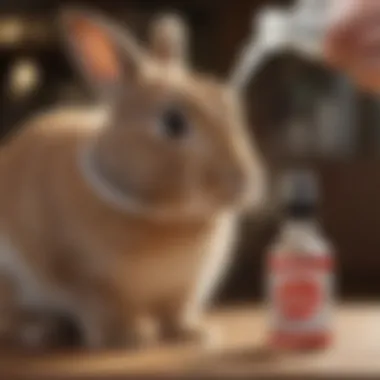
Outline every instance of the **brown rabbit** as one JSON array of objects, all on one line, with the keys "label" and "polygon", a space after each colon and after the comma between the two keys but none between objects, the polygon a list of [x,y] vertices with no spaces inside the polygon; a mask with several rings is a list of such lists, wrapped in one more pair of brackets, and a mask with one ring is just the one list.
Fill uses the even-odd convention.
[{"label": "brown rabbit", "polygon": [[128,33],[102,17],[86,10],[72,9],[64,11],[61,18],[66,43],[73,58],[99,97],[101,106],[90,109],[63,109],[36,117],[0,150],[0,272],[11,279],[15,303],[20,310],[53,311],[71,317],[78,324],[86,347],[100,348],[145,343],[150,336],[148,327],[153,322],[163,338],[201,338],[203,334],[198,318],[223,274],[232,252],[237,216],[262,193],[263,171],[258,152],[251,147],[238,94],[228,85],[191,71],[186,58],[187,32],[181,20],[174,16],[159,17],[153,24],[150,49],[144,50]]}]

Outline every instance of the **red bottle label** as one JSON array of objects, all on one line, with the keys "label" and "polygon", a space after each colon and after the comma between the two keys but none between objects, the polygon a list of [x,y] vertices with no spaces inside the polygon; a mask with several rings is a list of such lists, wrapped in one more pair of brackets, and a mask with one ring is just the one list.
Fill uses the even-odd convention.
[{"label": "red bottle label", "polygon": [[332,270],[333,264],[330,256],[316,257],[310,257],[292,254],[282,254],[270,260],[269,271],[269,288],[272,331],[277,337],[281,336],[282,341],[299,342],[303,339],[310,341],[311,336],[324,337],[329,328],[330,310],[332,294]]},{"label": "red bottle label", "polygon": [[306,279],[290,279],[275,288],[277,306],[282,315],[289,320],[300,321],[310,319],[318,311],[319,305],[323,299],[323,295],[321,290],[317,283],[314,281]]}]

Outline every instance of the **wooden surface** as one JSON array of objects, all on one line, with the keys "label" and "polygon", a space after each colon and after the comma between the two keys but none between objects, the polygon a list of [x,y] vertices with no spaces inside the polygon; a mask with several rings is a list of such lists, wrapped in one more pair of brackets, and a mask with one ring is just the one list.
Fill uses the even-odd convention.
[{"label": "wooden surface", "polygon": [[210,316],[207,321],[217,326],[224,338],[218,345],[202,349],[193,345],[183,346],[159,347],[135,353],[115,352],[91,354],[82,352],[53,354],[42,356],[22,356],[3,355],[0,360],[0,379],[20,378],[25,379],[117,379],[126,377],[135,379],[139,376],[181,379],[226,378],[230,379],[247,378],[295,379],[316,378],[336,379],[355,378],[361,379],[372,378],[380,378],[380,305],[356,305],[343,306],[337,311],[335,320],[336,330],[335,342],[328,351],[310,353],[274,353],[265,348],[265,313],[259,308],[239,308],[220,311]]}]

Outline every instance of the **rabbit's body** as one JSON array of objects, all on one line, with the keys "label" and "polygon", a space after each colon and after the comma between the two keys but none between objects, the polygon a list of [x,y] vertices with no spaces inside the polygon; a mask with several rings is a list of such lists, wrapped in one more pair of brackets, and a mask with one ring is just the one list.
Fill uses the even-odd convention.
[{"label": "rabbit's body", "polygon": [[[98,129],[102,115],[97,111],[66,110],[36,119],[32,124],[3,149],[0,164],[0,178],[7,179],[0,182],[0,269],[12,274],[15,286],[18,290],[16,301],[23,307],[53,309],[68,314],[81,324],[85,332],[92,324],[106,323],[119,331],[127,328],[131,320],[153,314],[160,319],[176,314],[181,318],[187,307],[196,311],[207,298],[226,263],[234,236],[235,216],[229,213],[223,213],[206,220],[173,221],[149,220],[133,212],[120,211],[107,202],[86,179],[81,162],[82,153]],[[105,321],[91,321],[92,317],[100,317],[94,307],[106,312]],[[96,325],[87,338],[90,342],[102,327]],[[117,321],[125,322],[125,326],[116,325]],[[88,344],[105,344],[97,341]]]},{"label": "rabbit's body", "polygon": [[104,107],[92,110],[63,110],[46,114],[31,121],[1,149],[0,160],[0,274],[10,280],[15,310],[46,310],[68,315],[77,322],[87,346],[95,347],[142,342],[150,335],[147,320],[155,321],[164,337],[198,337],[197,318],[218,283],[229,260],[238,215],[262,190],[261,162],[248,137],[238,94],[228,85],[191,71],[184,61],[184,34],[175,18],[159,20],[154,31],[150,53],[141,48],[125,30],[121,31],[101,17],[78,11],[67,11],[62,18],[69,44],[79,65],[104,102]]}]

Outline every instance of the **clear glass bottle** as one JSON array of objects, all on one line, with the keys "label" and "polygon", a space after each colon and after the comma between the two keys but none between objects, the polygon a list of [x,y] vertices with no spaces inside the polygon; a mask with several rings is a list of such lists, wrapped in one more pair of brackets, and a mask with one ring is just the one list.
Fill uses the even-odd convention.
[{"label": "clear glass bottle", "polygon": [[267,302],[269,315],[269,340],[271,347],[279,349],[318,349],[326,347],[332,342],[332,314],[334,302],[334,256],[332,246],[322,232],[316,217],[318,195],[316,179],[311,172],[297,172],[287,174],[283,191],[284,201],[284,219],[279,234],[269,249],[267,256],[266,277]]}]

